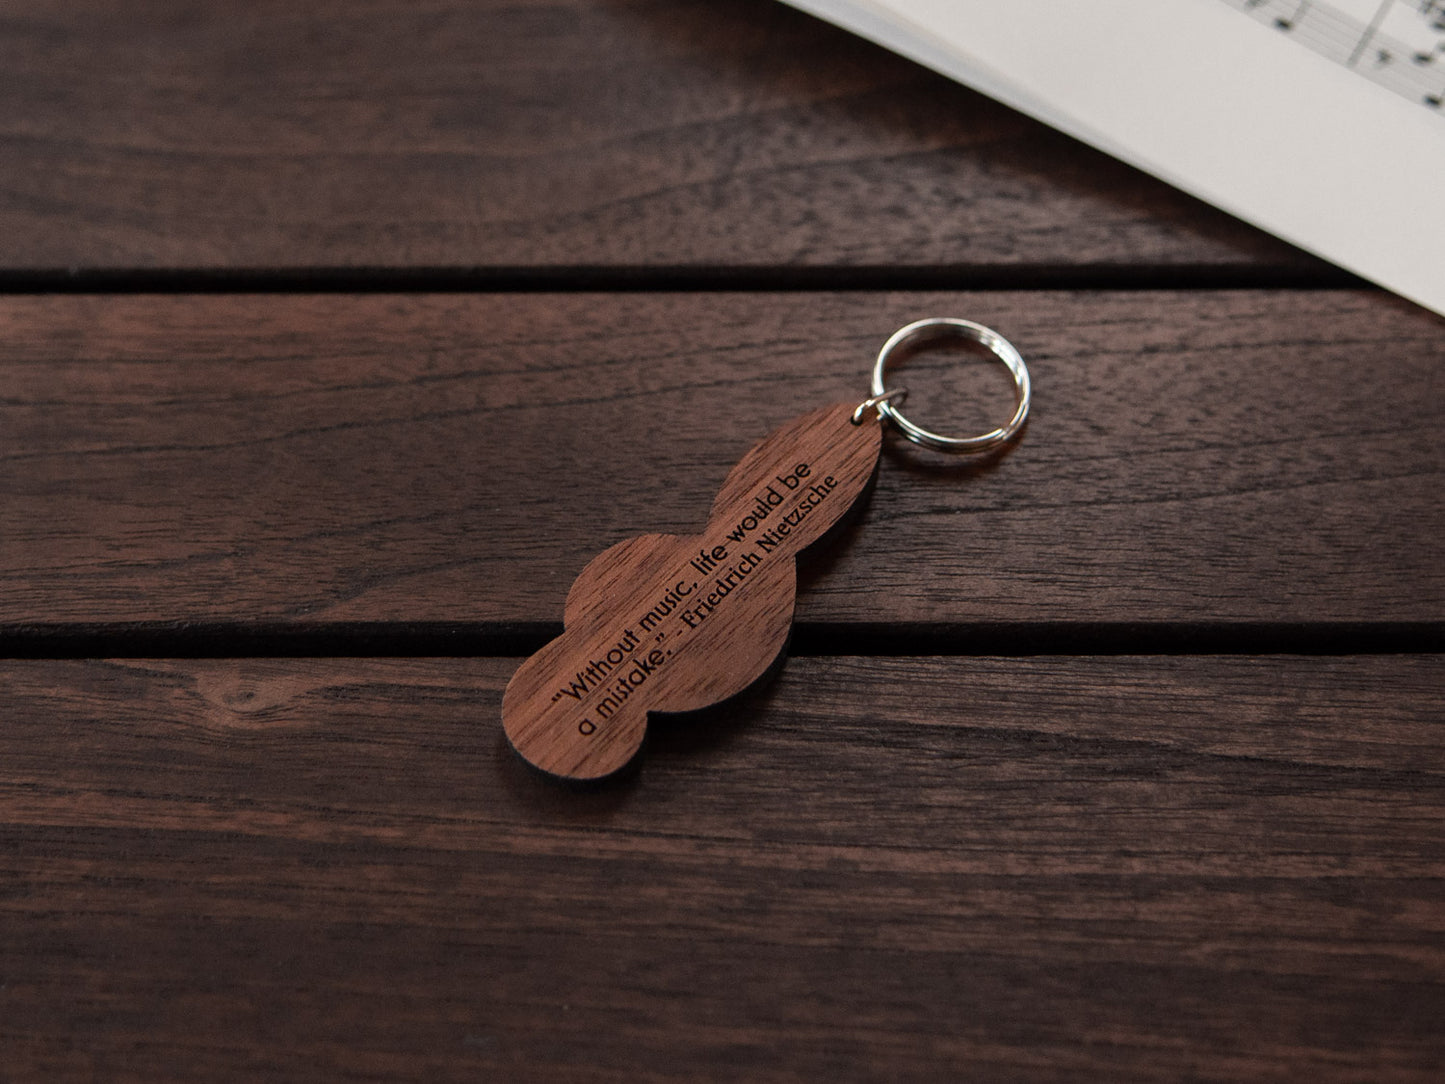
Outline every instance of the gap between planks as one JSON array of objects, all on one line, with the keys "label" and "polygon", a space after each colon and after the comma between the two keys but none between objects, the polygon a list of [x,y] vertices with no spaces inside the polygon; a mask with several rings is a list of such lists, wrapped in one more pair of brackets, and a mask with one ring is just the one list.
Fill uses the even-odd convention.
[{"label": "gap between planks", "polygon": [[503,293],[648,292],[652,293],[946,290],[994,291],[1017,290],[1112,290],[1363,289],[1369,285],[1343,269],[1323,264],[1296,267],[1121,264],[1028,264],[1013,266],[958,264],[903,266],[660,266],[588,265],[543,267],[501,266],[234,268],[0,269],[0,295],[73,294]]},{"label": "gap between planks", "polygon": [[[1445,622],[1327,622],[1304,624],[1258,623],[1038,623],[904,626],[802,622],[795,625],[787,654],[798,657],[908,657],[1151,656],[1207,655],[1298,656],[1384,655],[1445,652]],[[469,625],[451,622],[341,622],[299,626],[284,624],[191,624],[163,623],[0,627],[0,659],[170,658],[466,658],[527,656],[561,633],[560,622]]]}]

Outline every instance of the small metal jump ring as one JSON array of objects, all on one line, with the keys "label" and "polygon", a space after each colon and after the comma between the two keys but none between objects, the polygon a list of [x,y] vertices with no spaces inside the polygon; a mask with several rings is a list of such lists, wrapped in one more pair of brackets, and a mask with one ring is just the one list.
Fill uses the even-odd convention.
[{"label": "small metal jump ring", "polygon": [[883,403],[895,400],[901,402],[906,399],[908,393],[906,388],[899,387],[873,395],[859,404],[852,414],[852,424],[860,425],[868,410],[877,408]]},{"label": "small metal jump ring", "polygon": [[[1028,370],[1021,355],[1008,341],[989,328],[967,320],[948,318],[928,318],[909,324],[895,332],[882,347],[872,372],[871,388],[874,395],[859,408],[860,413],[867,405],[875,405],[881,417],[895,426],[906,439],[926,447],[952,453],[978,453],[992,450],[1006,443],[1017,434],[1027,417],[1031,401],[1031,385]],[[885,378],[887,367],[894,352],[905,345],[948,338],[962,338],[980,343],[1008,368],[1013,378],[1016,402],[1014,414],[1005,425],[977,437],[960,438],[944,436],[925,429],[910,421],[889,401],[893,397],[885,392]]]}]

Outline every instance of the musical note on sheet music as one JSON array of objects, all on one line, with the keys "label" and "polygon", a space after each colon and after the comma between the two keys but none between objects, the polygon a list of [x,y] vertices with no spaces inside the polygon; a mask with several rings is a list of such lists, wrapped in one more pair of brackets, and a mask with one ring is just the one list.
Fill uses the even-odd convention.
[{"label": "musical note on sheet music", "polygon": [[1383,87],[1445,115],[1445,0],[1229,0],[1224,2]]}]

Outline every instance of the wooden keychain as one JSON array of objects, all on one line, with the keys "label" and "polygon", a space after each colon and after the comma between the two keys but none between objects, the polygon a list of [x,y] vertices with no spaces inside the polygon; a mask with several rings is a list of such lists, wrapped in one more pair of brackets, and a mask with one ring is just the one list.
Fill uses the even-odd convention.
[{"label": "wooden keychain", "polygon": [[[844,403],[820,408],[791,421],[751,448],[727,475],[702,533],[690,536],[650,534],[623,541],[595,557],[576,579],[565,601],[564,633],[522,663],[505,690],[502,712],[505,731],[513,747],[526,761],[548,775],[576,781],[598,780],[625,768],[642,746],[650,713],[685,713],[718,703],[749,687],[779,659],[787,643],[796,595],[795,555],[826,533],[866,490],[876,471],[885,421],[918,445],[953,453],[986,453],[1010,441],[1024,425],[1032,398],[1029,374],[1019,351],[994,331],[965,319],[933,318],[910,323],[893,334],[881,349],[872,372],[871,395],[860,404]],[[1012,373],[1017,408],[1006,425],[975,438],[939,436],[906,419],[897,408],[907,391],[885,387],[888,364],[898,350],[950,338],[979,342]]]}]

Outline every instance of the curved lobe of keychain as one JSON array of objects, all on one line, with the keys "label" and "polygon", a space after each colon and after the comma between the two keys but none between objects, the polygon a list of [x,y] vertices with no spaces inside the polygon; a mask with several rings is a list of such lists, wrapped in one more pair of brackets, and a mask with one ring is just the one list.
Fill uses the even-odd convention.
[{"label": "curved lobe of keychain", "polygon": [[[866,490],[876,470],[885,419],[915,442],[943,450],[986,451],[1006,443],[1022,427],[1030,402],[1029,377],[1017,350],[989,329],[962,320],[930,319],[907,325],[885,343],[873,372],[873,395],[862,404],[839,404],[812,411],[783,426],[749,450],[724,480],[703,532],[691,536],[648,534],[619,543],[595,557],[572,584],[564,608],[564,633],[525,661],[509,682],[503,698],[503,724],[511,744],[525,760],[549,775],[576,780],[602,779],[626,766],[641,748],[650,712],[680,713],[708,707],[743,691],[769,669],[786,647],[796,596],[795,555],[832,528]],[[945,438],[912,424],[894,406],[904,392],[884,390],[886,367],[894,350],[944,337],[964,337],[984,344],[1013,372],[1018,406],[1009,424],[979,438]]]}]

